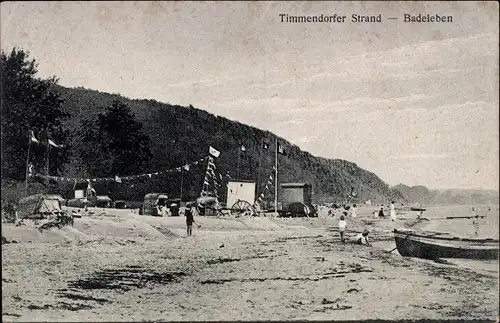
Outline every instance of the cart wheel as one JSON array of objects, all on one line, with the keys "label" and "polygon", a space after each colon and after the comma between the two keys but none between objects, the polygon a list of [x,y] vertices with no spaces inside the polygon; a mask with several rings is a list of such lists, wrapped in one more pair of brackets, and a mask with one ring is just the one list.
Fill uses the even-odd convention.
[{"label": "cart wheel", "polygon": [[241,200],[236,201],[230,209],[231,215],[249,215],[254,214],[256,213],[253,207],[249,202]]}]

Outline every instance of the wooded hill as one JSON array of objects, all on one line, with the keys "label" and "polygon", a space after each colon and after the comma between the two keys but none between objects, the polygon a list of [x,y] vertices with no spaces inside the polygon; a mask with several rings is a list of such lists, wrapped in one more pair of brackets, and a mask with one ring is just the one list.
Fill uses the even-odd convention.
[{"label": "wooded hill", "polygon": [[[102,112],[117,99],[128,106],[142,124],[144,133],[150,138],[152,158],[149,165],[145,166],[142,173],[151,173],[174,168],[206,156],[210,145],[218,149],[222,153],[216,161],[217,172],[224,175],[228,173],[234,180],[237,176],[238,153],[240,156],[239,179],[258,181],[260,160],[260,183],[258,192],[264,192],[267,200],[273,200],[273,187],[266,191],[265,186],[271,174],[274,163],[275,135],[271,133],[214,115],[191,106],[187,107],[162,103],[152,100],[133,100],[117,95],[81,88],[69,88],[55,86],[64,101],[63,107],[71,116],[65,123],[72,133],[72,146],[77,145],[79,140],[78,130],[83,119]],[[313,156],[282,138],[278,138],[279,143],[284,147],[286,155],[279,155],[279,183],[292,182],[306,182],[313,185],[315,202],[365,201],[369,199],[380,202],[392,200],[404,201],[404,197],[398,192],[392,189],[374,174],[348,161],[337,159],[332,160]],[[155,191],[168,193],[172,196],[180,197],[180,174],[174,173],[169,175],[140,180],[136,182],[108,184],[97,193],[114,195],[113,198],[130,199],[140,199],[145,193]],[[183,172],[183,198],[192,198],[198,195],[202,187],[206,164],[196,167],[192,167],[189,172]],[[270,145],[267,150],[262,148],[262,140]],[[77,169],[68,169],[71,175],[77,175]],[[353,191],[358,193],[356,198],[348,198]],[[245,146],[247,152],[240,152],[241,145]],[[102,174],[89,174],[94,177],[98,177]],[[116,174],[122,176],[135,174]]]},{"label": "wooded hill", "polygon": [[499,204],[499,192],[494,190],[464,189],[435,189],[431,190],[424,186],[416,186],[410,187],[404,184],[400,184],[393,187],[402,193],[408,201],[419,203],[423,205],[432,205],[471,204]]}]

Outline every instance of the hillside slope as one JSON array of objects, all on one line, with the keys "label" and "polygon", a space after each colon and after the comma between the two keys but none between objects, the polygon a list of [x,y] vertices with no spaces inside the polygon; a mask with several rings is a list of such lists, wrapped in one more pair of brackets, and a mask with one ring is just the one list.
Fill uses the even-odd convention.
[{"label": "hillside slope", "polygon": [[409,202],[419,203],[425,205],[440,205],[463,204],[499,204],[499,192],[492,190],[456,189],[447,189],[431,190],[424,186],[416,186],[410,187],[403,184],[399,184],[394,187],[394,189],[399,191]]},{"label": "hillside slope", "polygon": [[[116,95],[80,88],[73,89],[57,86],[59,91],[65,100],[64,107],[73,116],[68,122],[69,129],[77,129],[81,119],[88,115],[102,112],[114,99],[119,99],[129,106],[139,121],[143,123],[144,131],[151,138],[153,158],[150,167],[143,172],[149,173],[177,167],[186,162],[193,161],[206,156],[210,145],[221,151],[221,155],[217,160],[218,171],[222,174],[229,173],[233,179],[237,177],[238,156],[240,144],[246,146],[246,152],[241,154],[239,172],[239,179],[258,181],[260,177],[259,193],[265,191],[265,186],[274,164],[275,135],[271,133],[214,115],[202,110],[157,102],[153,100],[132,100]],[[353,189],[358,192],[356,200],[388,201],[392,199],[404,202],[404,197],[400,192],[392,189],[373,173],[360,168],[355,164],[344,160],[336,159],[331,160],[312,156],[282,138],[278,138],[281,145],[285,148],[286,156],[279,156],[279,182],[310,182],[314,188],[314,202],[330,202],[346,200]],[[109,193],[124,198],[138,198],[147,191],[164,191],[173,196],[180,196],[180,174],[175,174],[165,178],[153,179],[142,185],[130,185],[118,191],[114,189]],[[200,192],[203,181],[204,166],[200,166],[183,175],[184,196],[195,197]],[[269,149],[263,150],[261,146],[262,140],[270,145]],[[266,193],[266,199],[272,199],[272,189]],[[261,166],[259,174],[259,158]],[[76,135],[72,140],[78,140]]]}]

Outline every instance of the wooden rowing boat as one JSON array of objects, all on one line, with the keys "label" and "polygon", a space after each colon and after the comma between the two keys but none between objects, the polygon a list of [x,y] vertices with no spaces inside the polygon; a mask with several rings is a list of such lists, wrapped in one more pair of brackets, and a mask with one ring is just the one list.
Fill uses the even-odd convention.
[{"label": "wooden rowing boat", "polygon": [[413,211],[426,211],[426,208],[412,207],[410,207],[410,210]]},{"label": "wooden rowing boat", "polygon": [[415,257],[428,259],[449,258],[482,259],[498,259],[499,255],[499,240],[491,239],[471,239],[454,237],[447,233],[431,232],[421,232],[410,230],[398,229],[394,229],[394,233],[397,250],[402,256],[409,257]]}]

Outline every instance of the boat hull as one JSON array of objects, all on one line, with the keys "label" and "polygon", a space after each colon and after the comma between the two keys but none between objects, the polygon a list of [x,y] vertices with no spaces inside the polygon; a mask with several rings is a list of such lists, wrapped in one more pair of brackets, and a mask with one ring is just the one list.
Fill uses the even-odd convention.
[{"label": "boat hull", "polygon": [[412,232],[396,230],[395,228],[394,232],[396,245],[398,251],[402,256],[409,257],[415,257],[427,259],[450,258],[479,259],[499,259],[499,244],[498,240],[488,239],[465,239],[441,237],[437,237],[422,235]]}]

